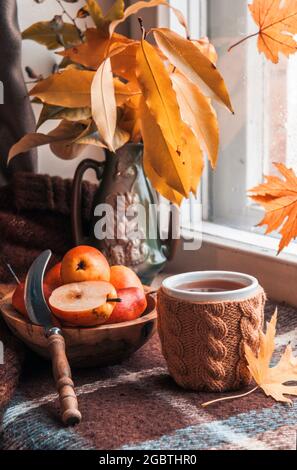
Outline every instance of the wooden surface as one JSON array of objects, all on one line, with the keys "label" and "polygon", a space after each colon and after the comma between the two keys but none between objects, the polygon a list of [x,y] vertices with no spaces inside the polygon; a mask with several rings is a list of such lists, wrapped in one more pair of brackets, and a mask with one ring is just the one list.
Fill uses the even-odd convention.
[{"label": "wooden surface", "polygon": [[[141,317],[133,321],[90,328],[62,328],[66,344],[67,355],[72,366],[82,367],[93,366],[105,366],[119,363],[125,359],[147,342],[150,337],[155,333],[157,324],[157,316],[155,298],[151,295],[147,294],[148,307]],[[43,357],[50,359],[47,341],[44,334],[44,330],[41,326],[35,325],[25,320],[11,305],[11,293],[7,294],[11,287],[1,286],[0,292],[4,296],[0,302],[0,308],[3,317],[12,332],[34,351]]]}]

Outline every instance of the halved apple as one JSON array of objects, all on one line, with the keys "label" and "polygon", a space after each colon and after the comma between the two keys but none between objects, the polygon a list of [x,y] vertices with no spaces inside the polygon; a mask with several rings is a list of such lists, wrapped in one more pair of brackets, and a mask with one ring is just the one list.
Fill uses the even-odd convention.
[{"label": "halved apple", "polygon": [[117,298],[117,293],[113,285],[105,281],[85,281],[64,285],[54,290],[49,299],[49,305],[54,315],[67,325],[80,326],[96,326],[105,323],[107,319],[111,316],[113,310],[116,303],[111,300]]}]

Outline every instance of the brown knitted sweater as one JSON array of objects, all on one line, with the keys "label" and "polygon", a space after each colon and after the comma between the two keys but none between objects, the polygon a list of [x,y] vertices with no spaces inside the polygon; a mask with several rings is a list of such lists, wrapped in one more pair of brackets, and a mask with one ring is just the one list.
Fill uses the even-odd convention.
[{"label": "brown knitted sweater", "polygon": [[[72,246],[70,212],[71,190],[71,180],[64,180],[59,177],[51,177],[44,175],[34,175],[27,173],[17,173],[9,185],[0,189],[0,282],[11,282],[12,278],[5,265],[5,261],[10,263],[19,277],[23,277],[33,260],[42,250],[50,248],[54,253],[53,263],[62,257],[65,252]],[[82,205],[83,221],[86,226],[90,218],[93,199],[96,186],[84,181],[82,195]]]}]

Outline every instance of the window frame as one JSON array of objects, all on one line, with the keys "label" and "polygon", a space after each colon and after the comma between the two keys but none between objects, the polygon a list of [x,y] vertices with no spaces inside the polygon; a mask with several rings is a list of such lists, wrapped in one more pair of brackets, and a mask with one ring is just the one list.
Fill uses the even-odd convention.
[{"label": "window frame", "polygon": [[[225,184],[230,184],[230,172],[227,168],[218,176],[217,172],[210,174],[209,164],[203,175],[200,193],[202,204],[203,221],[202,228],[202,247],[195,253],[183,251],[181,243],[174,261],[168,265],[167,272],[186,270],[190,271],[198,269],[239,270],[257,276],[270,298],[280,301],[286,301],[293,305],[297,306],[297,299],[295,285],[297,277],[297,252],[295,242],[288,246],[280,255],[276,256],[278,243],[276,239],[262,234],[242,229],[235,229],[226,223],[222,224],[210,222],[209,218],[214,208],[214,202],[210,197],[212,186],[218,183],[217,192],[223,192]],[[245,91],[246,95],[245,101],[247,109],[257,105],[259,110],[258,119],[248,124],[246,133],[247,149],[245,166],[243,171],[238,168],[233,169],[233,176],[235,170],[237,183],[242,188],[252,187],[260,182],[263,169],[263,161],[259,162],[259,151],[266,161],[268,152],[264,104],[266,93],[270,92],[263,85],[268,70],[262,55],[256,58],[253,49],[256,45],[251,41],[246,43],[248,66],[254,69],[253,84],[251,79]],[[209,5],[206,0],[168,0],[172,5],[180,9],[190,21],[190,28],[195,31],[195,36],[210,36],[211,41],[210,28]],[[250,201],[245,190],[240,201],[235,201],[235,204],[245,205],[244,217],[250,226],[258,223],[263,215],[263,210]],[[173,15],[163,10],[159,15],[159,23],[182,32]],[[188,226],[183,226],[182,231],[182,242],[187,240],[191,235]],[[254,27],[247,8],[249,0],[246,0],[247,22],[247,32]],[[192,8],[197,8],[197,2],[199,10],[198,21],[191,12]],[[227,221],[230,207],[227,201],[224,209]],[[219,110],[219,121],[222,114],[226,111]],[[220,13],[216,8],[216,14],[220,17]],[[255,82],[257,90],[255,94]]]}]

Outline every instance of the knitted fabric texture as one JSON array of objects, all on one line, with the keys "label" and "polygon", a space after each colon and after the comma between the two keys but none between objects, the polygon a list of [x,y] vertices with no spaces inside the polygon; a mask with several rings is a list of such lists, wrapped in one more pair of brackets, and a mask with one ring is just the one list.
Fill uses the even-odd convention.
[{"label": "knitted fabric texture", "polygon": [[[21,343],[13,336],[12,336],[0,315],[0,330],[1,354],[3,351],[3,365],[0,360],[0,416],[2,409],[10,400],[13,395],[17,385],[24,357],[24,349]],[[0,285],[0,298],[6,294],[10,289]]]},{"label": "knitted fabric texture", "polygon": [[[0,189],[0,282],[11,282],[12,278],[4,262],[9,262],[19,277],[23,277],[34,259],[44,250],[50,248],[53,253],[52,263],[58,261],[72,245],[71,225],[70,214],[72,181],[63,179],[59,177],[50,177],[46,175],[34,175],[27,173],[16,173],[9,185]],[[82,210],[83,222],[86,233],[91,216],[94,196],[97,186],[84,181],[82,192]]]},{"label": "knitted fabric texture", "polygon": [[170,374],[178,384],[184,388],[199,391],[223,391],[236,390],[251,383],[251,378],[244,355],[244,343],[248,344],[256,354],[259,344],[259,333],[263,325],[265,297],[263,289],[259,288],[255,296],[239,301],[232,301],[200,303],[194,303],[171,297],[161,288],[158,294],[158,329],[163,352]]}]

